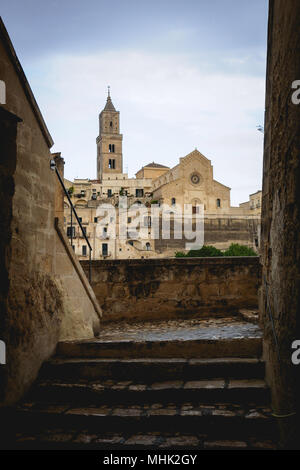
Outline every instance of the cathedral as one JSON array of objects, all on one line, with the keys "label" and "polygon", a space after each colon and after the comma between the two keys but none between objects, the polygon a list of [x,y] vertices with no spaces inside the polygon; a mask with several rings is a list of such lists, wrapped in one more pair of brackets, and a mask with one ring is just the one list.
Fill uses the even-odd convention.
[{"label": "cathedral", "polygon": [[[76,179],[72,181],[65,179],[65,184],[82,226],[92,248],[92,259],[107,259],[173,257],[177,251],[185,251],[185,239],[177,239],[172,232],[170,238],[166,239],[160,234],[154,238],[151,229],[151,205],[176,207],[183,209],[190,204],[192,213],[196,214],[200,205],[204,211],[204,245],[212,245],[224,251],[232,243],[239,243],[258,250],[259,244],[261,191],[254,193],[249,200],[238,207],[230,206],[230,188],[213,179],[213,167],[210,161],[196,149],[180,159],[177,165],[171,168],[153,161],[139,169],[134,178],[129,178],[127,173],[123,173],[123,152],[122,148],[123,136],[120,132],[120,112],[115,109],[108,88],[108,96],[104,107],[99,116],[99,134],[96,139],[97,151],[97,179]],[[128,232],[133,221],[130,215],[130,208],[139,204],[149,209],[147,215],[142,221],[144,236],[120,236],[118,230],[112,234],[111,227],[113,223],[118,227],[121,205],[125,198],[129,211],[127,215]],[[69,201],[65,197],[64,216],[65,228],[68,236],[72,239],[73,249],[80,259],[85,259],[88,255],[88,248],[78,223],[71,218]],[[99,212],[99,207],[109,204],[113,210],[113,215],[103,223],[103,213]]]}]

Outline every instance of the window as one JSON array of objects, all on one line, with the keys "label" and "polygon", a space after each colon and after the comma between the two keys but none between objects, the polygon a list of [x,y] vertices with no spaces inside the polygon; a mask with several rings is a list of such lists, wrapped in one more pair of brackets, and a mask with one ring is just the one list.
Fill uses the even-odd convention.
[{"label": "window", "polygon": [[82,227],[83,231],[83,234],[86,234],[86,227]]},{"label": "window", "polygon": [[87,246],[86,245],[82,245],[82,256],[86,256],[87,254]]},{"label": "window", "polygon": [[199,214],[199,207],[195,206],[192,206],[192,214]]},{"label": "window", "polygon": [[144,194],[144,190],[142,189],[136,189],[136,197],[143,197]]},{"label": "window", "polygon": [[78,219],[81,223],[82,221],[82,217],[78,217]]},{"label": "window", "polygon": [[69,237],[73,236],[71,237],[75,237],[75,227],[73,226],[71,227],[67,227],[67,236]]},{"label": "window", "polygon": [[114,153],[115,151],[115,144],[109,144],[109,151],[110,153]]},{"label": "window", "polygon": [[107,195],[108,197],[112,197],[112,190],[110,189],[107,190]]},{"label": "window", "polygon": [[112,129],[113,126],[113,122],[111,120],[110,122],[110,126]]},{"label": "window", "polygon": [[150,251],[151,246],[149,242],[147,242],[146,245],[146,250],[149,251]]},{"label": "window", "polygon": [[171,201],[171,205],[175,205],[176,203],[176,198],[172,198]]},{"label": "window", "polygon": [[107,256],[108,254],[108,245],[107,243],[103,243],[102,246],[102,256]]},{"label": "window", "polygon": [[110,169],[115,169],[115,159],[109,159],[109,166],[108,164],[109,168]]},{"label": "window", "polygon": [[131,217],[128,217],[128,223],[131,223]]},{"label": "window", "polygon": [[98,222],[98,218],[96,217],[94,217],[94,223],[97,223]]}]

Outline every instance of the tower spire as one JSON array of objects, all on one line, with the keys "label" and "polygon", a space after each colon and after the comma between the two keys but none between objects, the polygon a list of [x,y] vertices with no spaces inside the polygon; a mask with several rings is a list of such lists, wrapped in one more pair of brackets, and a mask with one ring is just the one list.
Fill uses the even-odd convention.
[{"label": "tower spire", "polygon": [[122,134],[120,134],[120,120],[119,111],[116,111],[111,99],[110,92],[110,86],[107,86],[107,97],[105,105],[99,116],[99,134],[96,140],[97,146],[97,178],[102,181],[103,175],[119,174],[123,173],[122,141]]},{"label": "tower spire", "polygon": [[110,86],[107,86],[108,90],[107,101],[105,106],[103,110],[104,111],[114,111],[114,112],[116,111],[114,106],[111,100],[110,91]]}]

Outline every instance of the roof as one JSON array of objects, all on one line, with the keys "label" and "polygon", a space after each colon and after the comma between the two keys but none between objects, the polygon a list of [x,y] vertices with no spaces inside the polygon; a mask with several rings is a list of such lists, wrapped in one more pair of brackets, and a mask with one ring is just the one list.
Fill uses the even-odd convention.
[{"label": "roof", "polygon": [[249,197],[256,195],[263,192],[261,191],[263,190],[260,190],[256,191],[256,192],[249,195]]},{"label": "roof", "polygon": [[108,95],[106,104],[103,110],[104,111],[112,111],[116,112],[116,110],[112,102],[110,95]]},{"label": "roof", "polygon": [[19,61],[14,48],[4,24],[0,16],[0,37],[17,74],[25,94],[36,118],[42,133],[46,141],[49,148],[51,148],[54,143],[46,125],[40,110],[34,96],[30,86],[28,82],[22,67]]},{"label": "roof", "polygon": [[153,162],[151,163],[150,163],[144,166],[143,168],[164,168],[168,169],[170,168],[164,165],[159,164],[154,162]]}]

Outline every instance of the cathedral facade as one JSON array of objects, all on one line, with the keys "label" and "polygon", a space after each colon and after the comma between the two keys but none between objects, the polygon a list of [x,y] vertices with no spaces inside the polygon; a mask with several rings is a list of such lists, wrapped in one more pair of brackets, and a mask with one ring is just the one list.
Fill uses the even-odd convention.
[{"label": "cathedral facade", "polygon": [[[257,250],[259,246],[260,218],[260,209],[250,200],[239,207],[232,207],[230,201],[230,188],[213,179],[213,167],[210,161],[196,149],[180,159],[178,164],[172,168],[153,162],[144,166],[136,173],[135,178],[129,178],[127,173],[123,173],[123,152],[122,147],[123,137],[120,131],[120,113],[115,109],[109,91],[106,103],[99,116],[99,134],[96,140],[97,150],[97,179],[76,179],[72,181],[65,179],[65,184],[92,248],[92,259],[110,259],[141,258],[174,256],[176,251],[185,251],[187,240],[175,238],[171,228],[170,238],[164,238],[160,233],[153,236],[151,216],[153,207],[165,207],[176,208],[183,212],[187,206],[191,207],[192,214],[196,216],[200,206],[204,216],[204,244],[213,245],[222,250],[226,249],[232,243],[238,243],[252,247]],[[75,252],[82,260],[89,256],[86,241],[73,216],[71,228],[71,214],[68,200],[65,198],[64,221],[67,234],[71,238]],[[137,206],[142,208],[139,220],[143,230],[134,237],[132,226],[136,226]],[[120,219],[124,212],[124,202],[127,206],[126,219],[126,233],[120,233]],[[256,199],[261,195],[259,191],[253,195]]]}]

